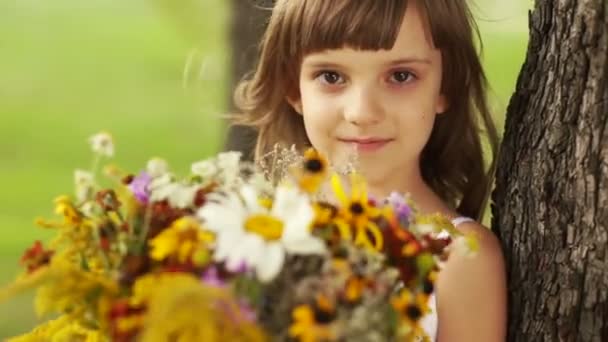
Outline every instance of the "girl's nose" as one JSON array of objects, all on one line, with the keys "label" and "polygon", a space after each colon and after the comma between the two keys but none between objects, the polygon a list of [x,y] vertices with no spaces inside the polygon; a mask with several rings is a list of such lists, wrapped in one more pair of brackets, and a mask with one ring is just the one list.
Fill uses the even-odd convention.
[{"label": "girl's nose", "polygon": [[379,101],[377,94],[375,94],[373,90],[368,87],[361,87],[356,89],[352,89],[351,95],[346,97],[344,107],[344,119],[353,124],[359,126],[365,126],[377,124],[379,122],[384,118],[384,113]]}]

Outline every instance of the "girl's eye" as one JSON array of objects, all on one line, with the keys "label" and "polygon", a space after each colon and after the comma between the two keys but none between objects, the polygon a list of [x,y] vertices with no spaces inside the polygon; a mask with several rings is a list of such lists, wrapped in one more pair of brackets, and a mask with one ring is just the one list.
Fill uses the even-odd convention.
[{"label": "girl's eye", "polygon": [[393,83],[407,83],[413,81],[416,77],[414,74],[408,71],[395,71],[397,72],[393,72],[389,80]]},{"label": "girl's eye", "polygon": [[317,79],[323,83],[330,85],[334,85],[344,83],[344,81],[342,77],[339,73],[332,71],[323,71],[318,74]]}]

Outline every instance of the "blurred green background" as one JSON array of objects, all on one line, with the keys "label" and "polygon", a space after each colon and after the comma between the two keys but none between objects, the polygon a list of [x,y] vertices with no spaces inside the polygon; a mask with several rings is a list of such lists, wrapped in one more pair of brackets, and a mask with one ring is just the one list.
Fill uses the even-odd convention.
[{"label": "blurred green background", "polygon": [[[126,169],[136,171],[152,156],[166,158],[178,173],[186,172],[191,162],[204,158],[221,149],[226,128],[219,116],[227,109],[230,47],[227,37],[230,17],[230,2],[226,0],[184,0],[195,25],[186,26],[166,4],[172,1],[58,0],[0,1],[0,285],[10,282],[19,271],[19,256],[36,239],[47,239],[48,233],[33,225],[34,217],[52,217],[52,200],[56,195],[72,192],[74,168],[88,168],[92,160],[86,138],[100,130],[112,132],[116,143],[116,162]],[[484,42],[484,61],[492,88],[491,98],[499,128],[526,50],[528,0],[506,1],[478,0],[474,6]],[[31,293],[0,304],[0,339],[23,332],[36,325]],[[181,1],[173,1],[174,8]]]}]

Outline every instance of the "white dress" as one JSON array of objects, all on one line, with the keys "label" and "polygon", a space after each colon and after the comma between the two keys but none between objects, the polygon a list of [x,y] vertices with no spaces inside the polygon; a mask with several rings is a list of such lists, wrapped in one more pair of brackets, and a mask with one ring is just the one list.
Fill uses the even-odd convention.
[{"label": "white dress", "polygon": [[[435,295],[434,294],[429,297],[429,307],[431,310],[430,312],[421,318],[421,326],[424,331],[430,339],[432,341],[436,341],[437,332],[438,324],[437,307]],[[469,222],[473,222],[474,220],[470,218],[466,217],[458,217],[452,220],[452,224],[456,227],[464,223]]]}]

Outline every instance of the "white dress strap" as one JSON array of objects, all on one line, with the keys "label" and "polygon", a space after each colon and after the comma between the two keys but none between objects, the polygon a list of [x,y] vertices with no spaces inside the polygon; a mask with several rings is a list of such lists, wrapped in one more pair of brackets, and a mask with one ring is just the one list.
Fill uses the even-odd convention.
[{"label": "white dress strap", "polygon": [[451,220],[452,223],[454,227],[458,227],[460,225],[464,223],[473,222],[475,222],[475,220],[471,218],[460,216],[462,217],[457,217]]},{"label": "white dress strap", "polygon": [[429,298],[429,308],[431,311],[427,313],[422,317],[420,321],[420,325],[422,329],[425,333],[429,339],[429,341],[435,342],[437,337],[438,322],[437,307],[435,294],[432,294]]}]

